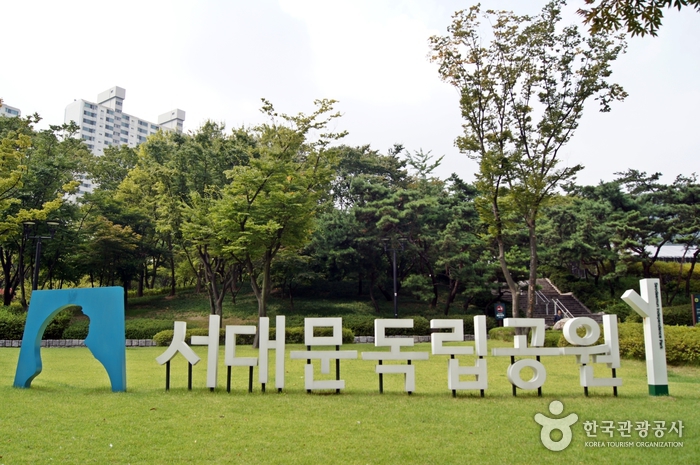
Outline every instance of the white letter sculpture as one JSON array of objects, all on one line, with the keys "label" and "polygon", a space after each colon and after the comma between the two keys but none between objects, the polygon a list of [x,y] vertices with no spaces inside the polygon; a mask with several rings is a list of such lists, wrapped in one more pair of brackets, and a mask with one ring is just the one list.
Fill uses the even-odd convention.
[{"label": "white letter sculpture", "polygon": [[188,388],[191,389],[191,366],[196,364],[201,360],[188,345],[185,341],[186,335],[186,322],[174,321],[174,334],[170,345],[163,354],[156,358],[157,363],[162,365],[167,363],[166,374],[166,390],[169,390],[170,382],[170,360],[179,352],[185,357],[190,365],[188,380]]},{"label": "white letter sculpture", "polygon": [[268,380],[268,366],[269,350],[274,349],[276,353],[275,374],[275,382],[278,393],[284,389],[285,385],[285,378],[286,316],[276,316],[276,336],[274,341],[269,340],[269,317],[261,317],[259,321],[259,381],[261,384],[263,394]]},{"label": "white letter sculpture", "polygon": [[[444,346],[444,342],[464,342],[463,319],[435,319],[430,321],[432,329],[445,328],[452,328],[452,333],[442,333],[434,332],[431,336],[432,355],[451,355],[448,364],[448,389],[452,391],[453,397],[456,396],[456,390],[480,389],[482,398],[487,387],[487,361],[483,358],[487,353],[486,317],[482,315],[474,317],[474,325],[476,354],[478,358],[474,366],[460,366],[459,361],[454,355],[468,355],[474,353],[474,348],[470,346]],[[460,375],[476,375],[476,381],[460,381]]]},{"label": "white letter sculpture", "polygon": [[204,345],[208,346],[207,359],[207,379],[206,386],[213,391],[217,387],[218,369],[219,341],[220,315],[210,315],[209,324],[208,336],[192,336],[191,341],[192,345]]},{"label": "white letter sculpture", "polygon": [[664,332],[660,291],[660,283],[658,279],[641,279],[640,284],[641,296],[633,290],[626,291],[621,298],[643,318],[647,372],[649,394],[654,396],[669,395],[667,373]]},{"label": "white letter sculpture", "polygon": [[252,392],[253,369],[258,363],[258,357],[236,357],[236,335],[240,334],[255,335],[257,328],[252,325],[227,325],[225,335],[225,364],[227,367],[227,392],[230,392],[231,386],[231,367],[236,366],[245,366],[249,367],[249,386],[248,391]]},{"label": "white letter sculpture", "polygon": [[[341,351],[338,349],[342,343],[342,318],[305,318],[305,344],[309,350],[305,351],[291,351],[290,359],[308,359],[305,368],[305,389],[309,392],[314,389],[335,389],[337,393],[345,387],[345,381],[339,378],[340,373],[339,359],[357,359],[357,350]],[[336,360],[336,380],[314,380],[314,371],[311,359],[319,359],[321,363],[321,374],[330,374],[330,360]],[[332,327],[334,333],[329,337],[314,336],[314,327]],[[311,346],[336,346],[336,351],[310,351]]]},{"label": "white letter sculpture", "polygon": [[[388,338],[385,333],[386,328],[413,328],[413,319],[375,319],[375,347],[391,347],[390,352],[362,352],[362,360],[376,360],[380,362],[375,368],[375,372],[379,374],[380,384],[380,393],[383,393],[383,374],[399,374],[403,373],[405,376],[405,389],[410,395],[415,389],[415,366],[410,364],[412,360],[427,360],[430,355],[426,352],[401,352],[401,346],[411,347],[415,344],[413,337],[404,337]],[[408,365],[382,365],[383,360],[408,361]]]}]

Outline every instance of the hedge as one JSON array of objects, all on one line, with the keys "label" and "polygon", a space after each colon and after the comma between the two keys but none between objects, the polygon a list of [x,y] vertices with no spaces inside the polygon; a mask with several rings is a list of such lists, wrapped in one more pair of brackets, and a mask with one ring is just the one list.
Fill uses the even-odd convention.
[{"label": "hedge", "polygon": [[[509,327],[498,327],[490,330],[488,334],[490,339],[508,342],[513,342],[515,333],[515,328]],[[544,347],[557,347],[560,341],[560,338],[564,336],[561,331],[548,330],[545,332]]]},{"label": "hedge", "polygon": [[[675,325],[682,326],[693,326],[692,315],[690,305],[682,305],[684,306],[667,307],[663,309],[663,319],[664,325],[675,326]],[[624,321],[627,323],[642,323],[642,317],[635,312],[631,312]]]},{"label": "hedge", "polygon": [[[287,327],[285,330],[285,339],[286,343],[295,344],[304,344],[304,327]],[[169,346],[172,341],[174,331],[171,329],[159,332],[152,337],[158,346]],[[190,345],[192,336],[208,336],[208,329],[204,328],[195,328],[186,331],[186,342]],[[349,344],[354,342],[354,334],[350,329],[342,328],[342,340],[343,344]],[[254,335],[237,335],[236,344],[249,345],[253,343]],[[315,328],[314,335],[324,337],[332,336],[332,328],[324,328]],[[225,328],[220,328],[219,343],[225,345]],[[269,328],[269,335],[270,339],[276,339],[276,328]]]},{"label": "hedge", "polygon": [[[21,306],[14,305],[9,307],[0,307],[0,340],[21,340],[23,336],[26,319],[26,313]],[[72,312],[68,311],[62,311],[49,323],[44,332],[43,339],[62,339],[64,331],[70,323],[72,316]]]}]

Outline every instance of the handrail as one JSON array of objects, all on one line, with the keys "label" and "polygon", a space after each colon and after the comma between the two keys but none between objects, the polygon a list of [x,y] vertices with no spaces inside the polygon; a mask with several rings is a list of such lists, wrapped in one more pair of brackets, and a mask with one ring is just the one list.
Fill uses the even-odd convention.
[{"label": "handrail", "polygon": [[552,299],[554,303],[555,310],[555,314],[557,310],[562,310],[562,311],[567,318],[574,318],[574,316],[566,307],[560,300],[555,298],[556,299]]},{"label": "handrail", "polygon": [[549,313],[549,309],[550,299],[540,290],[536,290],[535,293],[536,300],[536,304],[540,304],[539,303],[540,298],[545,304],[546,315],[550,314]]}]

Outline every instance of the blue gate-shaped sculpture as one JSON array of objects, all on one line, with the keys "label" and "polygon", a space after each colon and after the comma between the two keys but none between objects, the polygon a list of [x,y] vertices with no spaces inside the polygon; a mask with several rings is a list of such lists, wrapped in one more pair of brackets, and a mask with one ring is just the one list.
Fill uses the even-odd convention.
[{"label": "blue gate-shaped sculpture", "polygon": [[125,334],[124,307],[124,290],[120,287],[104,287],[58,290],[33,291],[27,316],[14,383],[14,387],[29,388],[34,378],[42,372],[41,349],[41,342],[44,331],[55,315],[68,306],[80,306],[83,312],[90,320],[88,335],[84,342],[98,361],[103,365],[110,379],[112,392],[126,391]]}]

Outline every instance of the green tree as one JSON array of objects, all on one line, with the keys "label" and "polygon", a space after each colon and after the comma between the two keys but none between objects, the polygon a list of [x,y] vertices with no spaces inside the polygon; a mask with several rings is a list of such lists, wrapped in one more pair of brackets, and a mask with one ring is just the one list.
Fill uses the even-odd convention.
[{"label": "green tree", "polygon": [[591,6],[587,8],[582,8],[577,11],[584,19],[584,23],[590,25],[591,32],[596,33],[602,31],[617,31],[624,29],[633,36],[638,35],[643,36],[647,34],[656,36],[662,22],[664,10],[674,8],[680,10],[685,7],[693,7],[696,11],[700,11],[700,0],[584,0],[586,4]]},{"label": "green tree", "polygon": [[197,218],[188,229],[191,236],[209,237],[209,245],[232,257],[244,267],[250,277],[251,286],[258,302],[258,317],[265,317],[271,289],[271,266],[280,249],[299,249],[309,241],[317,213],[328,196],[330,183],[334,172],[335,155],[328,144],[345,135],[325,132],[328,123],[341,115],[333,112],[334,100],[315,101],[316,109],[311,115],[300,114],[293,116],[277,113],[269,102],[264,101],[263,111],[270,117],[271,122],[258,127],[253,131],[256,143],[250,150],[247,164],[237,166],[226,172],[229,182],[221,191],[220,197],[212,200],[210,217],[203,219],[199,213],[192,212]]},{"label": "green tree", "polygon": [[78,128],[73,124],[54,126],[37,133],[32,126],[40,120],[37,114],[26,118],[0,118],[0,239],[0,262],[3,272],[3,301],[8,306],[19,287],[21,294],[22,303],[26,305],[26,297],[23,278],[28,275],[33,265],[31,258],[24,259],[27,243],[22,223],[28,221],[40,221],[70,217],[71,206],[64,199],[74,191],[78,184],[75,180],[75,174],[83,169],[85,161],[90,155],[82,141],[73,138]]},{"label": "green tree", "polygon": [[560,167],[560,149],[572,138],[582,115],[585,101],[594,98],[599,101],[602,111],[610,111],[610,102],[626,97],[621,87],[608,81],[611,63],[624,49],[623,43],[598,33],[584,38],[574,26],[560,27],[562,1],[552,1],[535,17],[517,16],[511,13],[489,11],[485,14],[491,25],[492,38],[485,48],[480,33],[479,6],[455,13],[449,36],[431,37],[432,60],[438,63],[441,78],[459,89],[465,133],[455,142],[461,150],[479,162],[476,186],[482,194],[481,213],[497,243],[499,262],[513,298],[513,314],[518,315],[518,287],[508,267],[504,237],[508,214],[517,214],[528,231],[530,260],[527,316],[533,316],[538,261],[537,250],[537,222],[542,208],[548,204],[562,184],[573,178],[582,166]]}]

